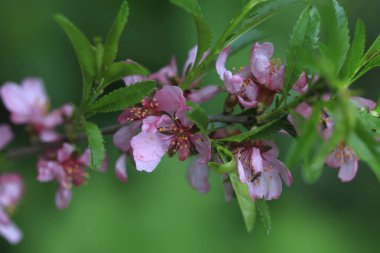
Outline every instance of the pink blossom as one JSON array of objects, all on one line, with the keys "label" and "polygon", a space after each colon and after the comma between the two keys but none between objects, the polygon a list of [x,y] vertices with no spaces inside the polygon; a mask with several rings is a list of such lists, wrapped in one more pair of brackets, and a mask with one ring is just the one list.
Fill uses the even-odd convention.
[{"label": "pink blossom", "polygon": [[301,94],[304,94],[308,89],[308,83],[307,76],[305,72],[302,72],[299,78],[293,86],[293,90]]},{"label": "pink blossom", "polygon": [[50,103],[45,90],[42,80],[33,78],[29,78],[22,81],[21,86],[15,83],[9,82],[6,83],[1,87],[0,94],[5,105],[11,114],[11,121],[15,124],[27,124],[32,126],[34,132],[38,134],[39,138],[44,142],[50,142],[58,140],[60,138],[59,134],[55,131],[55,127],[63,123],[64,116],[72,113],[67,104],[63,109],[59,109],[49,112]]},{"label": "pink blossom", "polygon": [[23,194],[24,190],[23,182],[21,177],[17,174],[13,173],[5,173],[0,175],[0,235],[4,237],[9,243],[14,244],[19,243],[22,238],[22,233],[16,225],[10,220],[9,216],[5,211],[16,207],[20,200]]},{"label": "pink blossom", "polygon": [[278,66],[278,64],[272,62],[272,58],[274,50],[273,45],[267,42],[262,44],[256,43],[253,47],[251,51],[250,66],[251,71],[253,75],[259,83],[265,85],[265,87],[273,91],[277,92],[282,89],[284,83],[285,73],[285,66],[283,65]]},{"label": "pink blossom", "polygon": [[0,124],[0,150],[4,149],[5,147],[6,146],[11,142],[14,137],[13,131],[12,130],[8,124]]},{"label": "pink blossom", "polygon": [[329,155],[326,161],[327,165],[333,168],[339,168],[339,170],[338,177],[344,182],[348,182],[352,180],[356,175],[358,168],[358,158],[357,156],[351,148],[347,146],[343,143],[341,143],[335,150],[334,152]]},{"label": "pink blossom", "polygon": [[[37,180],[41,182],[46,182],[56,180],[59,185],[56,195],[56,206],[61,209],[66,208],[69,204],[71,200],[72,194],[71,190],[73,186],[79,187],[85,183],[88,176],[86,169],[90,164],[90,151],[86,150],[81,156],[77,152],[75,146],[74,146],[65,142],[60,149],[56,151],[51,151],[45,155],[45,157],[39,159],[37,166],[38,172]],[[107,165],[107,159],[105,159],[100,170],[105,172]]]},{"label": "pink blossom", "polygon": [[192,123],[185,118],[185,111],[190,109],[187,107],[178,109],[175,116],[163,115],[159,117],[155,116],[151,116],[143,120],[142,132],[136,136],[132,138],[131,144],[133,149],[133,154],[136,164],[137,169],[151,172],[157,167],[163,156],[167,153],[171,156],[178,152],[178,159],[182,161],[187,159],[191,152],[191,148],[194,148],[199,154],[198,159],[199,163],[206,163],[210,160],[211,154],[211,143],[208,137],[202,135],[196,132]]},{"label": "pink blossom", "polygon": [[248,68],[242,68],[240,72],[236,74],[234,74],[230,71],[227,70],[225,66],[227,58],[230,52],[231,47],[226,47],[220,54],[216,62],[216,70],[220,77],[220,79],[224,81],[224,85],[227,92],[231,94],[236,95],[241,105],[247,108],[253,108],[257,106],[259,102],[258,100],[259,88],[250,78],[250,73]]},{"label": "pink blossom", "polygon": [[235,154],[238,164],[238,169],[240,181],[248,185],[250,195],[253,200],[262,199],[270,200],[279,198],[282,191],[282,186],[281,177],[289,187],[292,182],[292,177],[289,171],[282,162],[277,159],[278,155],[278,150],[274,143],[266,141],[253,141],[249,142],[243,143],[237,147]]}]

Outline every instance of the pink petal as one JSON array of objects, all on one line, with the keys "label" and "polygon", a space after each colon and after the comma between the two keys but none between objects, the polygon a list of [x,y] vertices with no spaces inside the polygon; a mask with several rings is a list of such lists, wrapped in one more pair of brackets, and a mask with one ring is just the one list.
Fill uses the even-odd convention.
[{"label": "pink petal", "polygon": [[126,162],[127,156],[124,154],[117,159],[117,160],[115,164],[115,174],[120,181],[126,183],[128,182],[127,171]]},{"label": "pink petal", "polygon": [[6,83],[2,86],[0,91],[3,102],[5,106],[11,113],[17,115],[12,117],[12,122],[17,123],[26,123],[31,109],[26,98],[26,95],[21,87],[15,83],[7,82],[9,83]]},{"label": "pink petal", "polygon": [[351,97],[351,100],[358,108],[363,109],[367,109],[369,111],[374,110],[375,106],[376,108],[376,103],[374,101],[360,97]]},{"label": "pink petal", "polygon": [[207,86],[198,90],[192,90],[190,94],[188,96],[187,94],[188,101],[189,100],[195,103],[202,103],[206,102],[218,94],[220,91],[219,87],[215,85],[211,85]]},{"label": "pink petal", "polygon": [[57,141],[62,137],[58,133],[53,130],[45,129],[47,130],[44,130],[39,133],[39,137],[42,142],[48,143]]},{"label": "pink petal", "polygon": [[86,167],[90,167],[91,165],[91,152],[89,148],[86,148],[86,149],[79,158],[79,162]]},{"label": "pink petal", "polygon": [[195,146],[196,150],[198,153],[198,162],[202,164],[207,164],[211,157],[211,142],[209,138],[203,135],[199,134],[194,134],[196,135],[191,136],[191,141]]},{"label": "pink petal", "polygon": [[166,112],[173,115],[178,109],[186,105],[186,100],[181,89],[177,86],[173,86],[165,85],[163,88],[156,92],[156,93],[154,97],[156,99],[158,103],[158,111],[161,111]]},{"label": "pink petal", "polygon": [[55,179],[59,181],[59,182],[63,182],[65,177],[65,173],[64,170],[60,164],[56,162],[52,161],[48,161],[40,158],[37,164],[38,173],[37,180],[40,182],[46,182],[51,181]]},{"label": "pink petal", "polygon": [[11,127],[7,124],[0,124],[0,150],[4,149],[12,140],[14,137],[13,131],[12,131]]},{"label": "pink petal", "polygon": [[225,199],[227,202],[231,202],[233,197],[233,193],[234,193],[232,185],[230,181],[227,181],[229,177],[228,174],[223,174],[221,178],[224,192]]},{"label": "pink petal", "polygon": [[119,129],[113,136],[113,144],[122,151],[124,152],[128,152],[131,148],[130,142],[133,137],[135,133],[135,126],[133,125],[128,125],[130,126],[125,126]]},{"label": "pink petal", "polygon": [[165,154],[168,147],[162,139],[165,138],[161,134],[157,133],[150,133],[144,131],[132,138],[131,145],[133,149],[133,154],[136,165],[137,170],[142,171],[152,172],[160,162],[162,158]]},{"label": "pink petal", "polygon": [[305,72],[302,72],[299,79],[296,82],[293,86],[293,90],[301,94],[303,94],[307,91],[308,87],[307,82],[308,84],[307,76]]},{"label": "pink petal", "polygon": [[258,148],[252,148],[251,160],[251,164],[253,169],[255,173],[263,172],[263,160],[261,156],[260,151]]},{"label": "pink petal", "polygon": [[57,155],[57,160],[62,163],[70,159],[72,155],[75,150],[75,146],[72,145],[68,143],[64,143],[61,149],[58,150]]},{"label": "pink petal", "polygon": [[242,183],[247,183],[249,182],[248,177],[245,172],[245,170],[243,166],[243,165],[238,157],[236,157],[236,158],[238,165],[238,170],[239,178]]},{"label": "pink petal", "polygon": [[219,54],[219,55],[216,62],[216,68],[217,72],[219,75],[221,80],[225,80],[225,79],[224,75],[226,71],[226,67],[225,66],[228,55],[230,54],[231,46],[230,46],[226,48]]},{"label": "pink petal", "polygon": [[236,94],[240,92],[244,83],[244,79],[239,75],[234,75],[229,71],[225,71],[223,77],[224,81],[224,85],[227,91],[231,94]]},{"label": "pink petal", "polygon": [[341,180],[343,182],[348,182],[353,180],[357,173],[358,167],[358,159],[354,156],[353,155],[351,159],[346,159],[344,163],[341,166],[339,170],[338,176]]},{"label": "pink petal", "polygon": [[26,94],[26,96],[25,96],[27,100],[29,105],[31,105],[36,108],[40,108],[41,111],[45,111],[47,108],[49,104],[49,100],[46,93],[44,86],[44,84],[42,80],[37,78],[28,78],[23,80],[21,85],[23,89]]},{"label": "pink petal", "polygon": [[3,207],[11,207],[17,204],[20,200],[23,194],[24,190],[23,180],[22,180],[21,176],[15,173],[3,173],[0,177],[0,208]]},{"label": "pink petal", "polygon": [[64,187],[59,187],[58,192],[57,190],[55,199],[56,207],[60,209],[64,209],[67,208],[70,202],[72,197],[72,190]]},{"label": "pink petal", "polygon": [[254,75],[259,82],[263,84],[267,82],[269,80],[270,70],[271,65],[270,60],[273,55],[274,49],[273,50],[273,45],[270,43],[264,43],[261,45],[257,42],[252,49],[251,54],[250,65],[252,74]]},{"label": "pink petal", "polygon": [[148,79],[149,78],[139,75],[129,75],[131,76],[124,77],[123,80],[126,86],[129,86],[134,84]]},{"label": "pink petal", "polygon": [[192,109],[190,106],[184,106],[177,110],[177,111],[175,115],[177,119],[181,122],[182,126],[190,128],[193,124],[186,116],[186,113]]},{"label": "pink petal", "polygon": [[270,90],[275,91],[280,91],[283,87],[284,82],[285,78],[285,66],[283,65],[279,68],[281,69],[276,69],[274,73],[270,76],[270,82],[266,85]]},{"label": "pink petal", "polygon": [[266,172],[261,175],[260,179],[265,186],[266,190],[265,194],[264,199],[269,200],[277,199],[280,197],[282,190],[282,182],[280,177],[277,171],[275,170],[271,170],[267,172]]},{"label": "pink petal", "polygon": [[149,74],[149,79],[153,80],[157,80],[159,82],[163,85],[172,85],[172,79],[177,77],[178,75],[176,59],[173,56],[169,64],[166,66],[162,68],[157,72],[153,73],[150,76]]},{"label": "pink petal", "polygon": [[21,231],[20,230],[16,225],[11,222],[4,224],[0,223],[0,235],[6,239],[10,244],[18,244],[21,240],[23,236]]},{"label": "pink petal", "polygon": [[208,183],[209,169],[207,165],[208,164],[205,164],[199,163],[199,159],[194,159],[191,163],[188,169],[187,174],[187,179],[190,184],[192,187],[194,189],[201,193],[205,193],[209,192],[210,188],[209,181]]}]

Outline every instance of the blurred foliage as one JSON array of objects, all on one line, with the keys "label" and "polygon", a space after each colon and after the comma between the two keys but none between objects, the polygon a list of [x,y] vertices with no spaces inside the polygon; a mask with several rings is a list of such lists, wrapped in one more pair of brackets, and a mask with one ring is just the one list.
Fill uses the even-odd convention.
[{"label": "blurred foliage", "polygon": [[[81,252],[119,252],[127,250],[134,252],[260,252],[368,252],[377,250],[380,204],[380,188],[372,173],[362,164],[355,180],[348,184],[341,184],[334,169],[325,169],[322,179],[313,186],[305,185],[299,172],[295,172],[295,181],[291,188],[285,188],[280,200],[269,202],[272,215],[272,232],[268,237],[260,222],[251,234],[246,233],[236,200],[232,203],[225,203],[218,175],[212,174],[212,188],[209,194],[200,196],[187,185],[185,178],[186,165],[173,159],[166,159],[153,174],[138,173],[130,165],[128,185],[121,184],[113,175],[112,168],[105,174],[92,173],[87,185],[75,190],[73,202],[68,210],[58,211],[54,205],[55,183],[41,184],[36,181],[35,160],[31,157],[6,168],[21,172],[25,176],[27,189],[24,201],[15,213],[14,220],[24,230],[25,238],[19,246],[11,247],[0,239],[0,252],[36,252],[40,253]],[[79,103],[81,78],[79,66],[70,44],[65,35],[53,20],[53,15],[58,12],[63,13],[79,26],[90,38],[106,33],[120,4],[120,0],[0,0],[0,83],[10,80],[19,81],[26,76],[41,76],[45,81],[54,107],[68,101]],[[118,59],[131,58],[154,71],[167,63],[173,54],[181,64],[187,58],[187,52],[196,42],[195,29],[190,17],[165,0],[129,0],[130,16],[122,42]],[[302,9],[295,6],[281,13],[258,28],[275,44],[276,56],[285,57],[289,35]],[[378,35],[378,12],[380,5],[378,0],[354,1],[345,0],[341,2],[347,11],[352,32],[357,19],[361,17],[366,25],[369,43]],[[205,17],[215,35],[219,35],[239,9],[240,5],[237,0],[200,0]],[[373,71],[359,82],[364,96],[374,99],[380,92],[380,88],[377,84],[379,71]],[[248,62],[249,56],[247,48],[230,61],[237,67]],[[219,112],[223,96],[207,103],[206,108],[211,112]],[[222,84],[214,72],[205,78],[205,82]],[[116,122],[115,116],[96,120],[102,125]],[[111,165],[118,155],[118,150],[109,148]],[[1,122],[7,121],[8,114],[1,108]],[[290,143],[283,139],[279,144],[285,150]],[[324,5],[327,0],[314,0],[319,5]],[[112,140],[108,137],[105,141],[109,147]],[[327,22],[321,12],[322,22]]]}]

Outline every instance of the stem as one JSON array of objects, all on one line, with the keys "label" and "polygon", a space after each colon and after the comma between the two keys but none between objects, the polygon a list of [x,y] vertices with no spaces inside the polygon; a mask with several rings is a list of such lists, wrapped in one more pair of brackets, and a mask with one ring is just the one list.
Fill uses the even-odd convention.
[{"label": "stem", "polygon": [[[33,145],[29,145],[9,150],[5,155],[6,160],[14,160],[26,157],[26,156],[35,155],[41,153],[46,150],[53,148],[56,148],[61,146],[63,142],[68,142],[69,139],[66,135],[65,137],[55,142],[49,143],[40,143]],[[249,117],[245,116],[220,115],[219,115],[210,115],[209,118],[210,122],[233,123],[240,124],[249,121]],[[108,126],[101,129],[102,135],[111,135],[117,132],[121,127],[126,126],[124,125],[117,124]],[[87,140],[87,136],[84,134],[79,134],[72,142],[81,142]]]}]

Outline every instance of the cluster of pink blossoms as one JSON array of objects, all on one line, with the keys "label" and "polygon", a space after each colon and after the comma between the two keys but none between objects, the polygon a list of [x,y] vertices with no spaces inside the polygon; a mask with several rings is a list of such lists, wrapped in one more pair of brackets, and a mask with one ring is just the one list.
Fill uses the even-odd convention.
[{"label": "cluster of pink blossoms", "polygon": [[[244,110],[254,110],[261,113],[271,106],[277,93],[283,93],[286,67],[272,58],[274,50],[271,43],[255,44],[252,49],[249,66],[243,67],[237,71],[228,71],[225,66],[231,47],[223,49],[216,62],[216,70],[224,84],[224,89],[212,84],[199,89],[200,79],[195,80],[188,89],[182,90],[179,86],[194,66],[197,48],[192,49],[179,77],[175,58],[166,66],[158,71],[147,76],[134,75],[125,77],[124,82],[128,86],[144,80],[156,80],[158,87],[156,91],[133,107],[127,108],[119,115],[118,120],[122,127],[113,135],[113,143],[122,153],[115,163],[115,174],[123,182],[127,182],[127,158],[132,157],[138,171],[153,172],[165,154],[173,157],[176,153],[180,161],[185,161],[191,156],[195,156],[188,169],[187,178],[192,187],[202,193],[208,192],[210,188],[208,180],[209,172],[208,161],[220,162],[218,155],[213,152],[211,140],[232,136],[239,133],[238,129],[226,125],[219,129],[213,131],[208,135],[202,132],[185,116],[192,108],[188,102],[199,103],[207,101],[222,91],[229,93],[227,99],[229,108],[223,113],[229,114],[237,106]],[[57,143],[61,145],[52,145],[37,161],[37,180],[41,182],[56,181],[58,186],[54,202],[59,209],[67,208],[72,198],[72,188],[82,186],[88,178],[87,169],[90,165],[90,149],[81,152],[74,144],[66,142],[65,134],[59,134],[59,126],[72,124],[73,106],[67,104],[50,112],[50,103],[43,84],[41,80],[30,78],[24,80],[20,85],[9,82],[4,84],[0,90],[2,101],[10,113],[10,121],[16,125],[26,125],[32,142]],[[289,187],[292,182],[292,174],[278,158],[279,152],[277,147],[273,142],[266,140],[255,140],[227,145],[237,160],[237,171],[240,181],[248,186],[249,194],[253,200],[262,199],[269,200],[278,199],[282,191],[282,180]],[[23,193],[23,184],[20,176],[13,173],[2,173],[0,177],[0,234],[11,243],[17,243],[23,235],[9,218],[13,208],[17,205]],[[342,142],[325,161],[328,166],[339,169],[339,178],[343,181],[350,181],[355,177],[358,167],[358,156]],[[320,134],[326,142],[330,138],[334,124],[332,118],[326,109],[321,117]],[[293,90],[299,94],[305,93],[315,81],[303,72],[293,86]],[[14,138],[10,125],[2,124],[0,128],[0,150],[4,148]],[[352,101],[360,109],[371,110],[376,106],[373,101],[353,96]],[[232,199],[233,189],[227,174],[222,174],[222,181],[227,202]],[[311,116],[312,106],[306,103],[302,103],[294,110],[306,119]],[[108,158],[103,161],[100,171],[105,172],[108,166]],[[288,119],[298,132],[298,127],[293,117],[289,114]],[[329,96],[325,94],[324,99],[329,100]],[[200,62],[207,56],[207,51]]]}]

